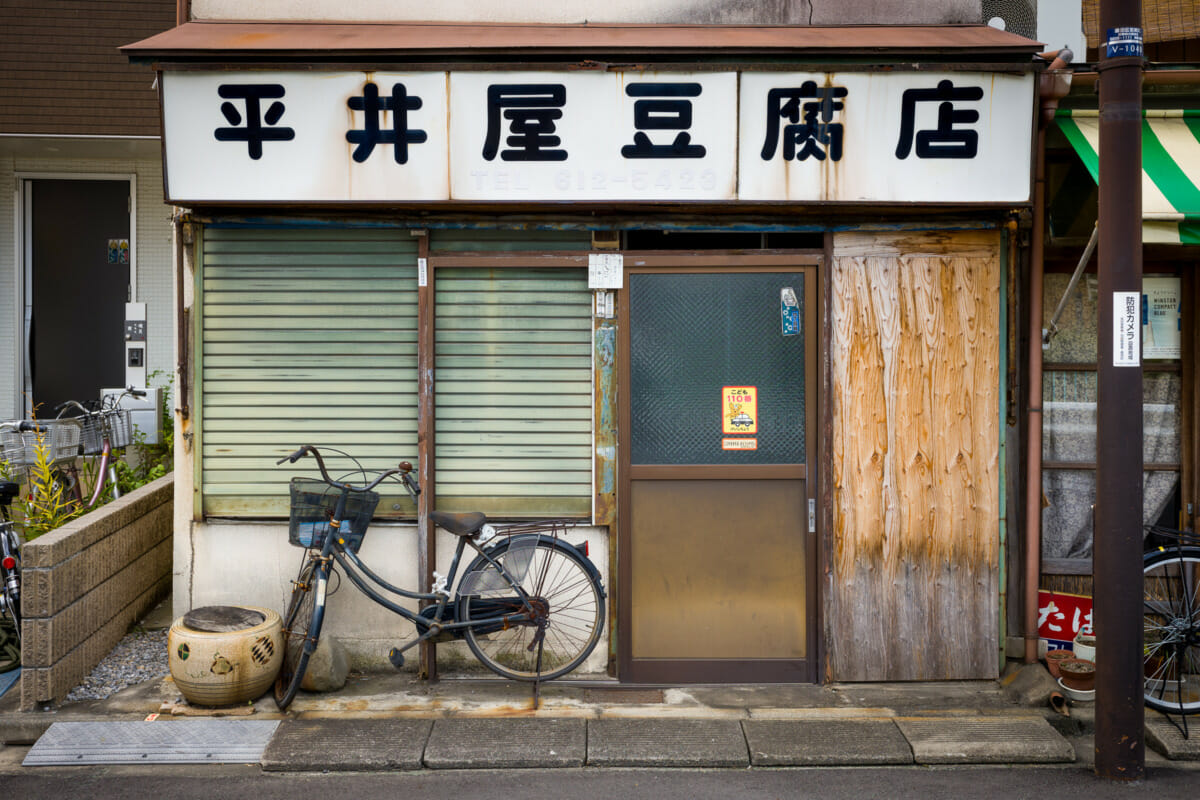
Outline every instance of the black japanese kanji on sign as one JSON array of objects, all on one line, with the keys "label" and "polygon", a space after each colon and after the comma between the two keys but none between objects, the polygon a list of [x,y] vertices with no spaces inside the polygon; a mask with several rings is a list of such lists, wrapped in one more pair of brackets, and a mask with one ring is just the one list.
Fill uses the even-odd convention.
[{"label": "black japanese kanji on sign", "polygon": [[783,155],[784,160],[805,160],[810,157],[821,160],[841,161],[844,131],[842,124],[832,122],[835,111],[840,111],[844,106],[838,100],[847,96],[848,90],[844,87],[818,87],[815,81],[806,81],[798,88],[772,89],[768,92],[766,134],[761,152],[761,160],[768,161],[774,157],[780,137],[780,118],[791,123],[782,127]]},{"label": "black japanese kanji on sign", "polygon": [[955,128],[956,124],[974,123],[980,118],[977,110],[954,110],[955,101],[976,101],[981,99],[984,93],[982,87],[975,86],[955,88],[951,80],[947,79],[939,82],[936,89],[910,89],[903,93],[902,100],[900,136],[895,153],[898,159],[906,159],[912,150],[915,124],[916,104],[920,102],[939,102],[937,129],[915,132],[917,158],[939,158],[964,159],[976,157],[978,148],[978,135],[977,131]]},{"label": "black japanese kanji on sign", "polygon": [[[408,160],[408,145],[423,143],[428,139],[424,130],[408,129],[408,111],[420,109],[423,101],[417,96],[408,96],[404,84],[398,83],[393,85],[390,97],[380,98],[378,88],[372,81],[364,85],[362,97],[350,97],[347,104],[351,110],[364,112],[364,129],[347,131],[346,136],[347,142],[358,144],[353,153],[353,159],[357,162],[364,162],[370,155],[376,144],[394,144],[394,162],[404,165]],[[382,130],[380,126],[380,111],[392,111],[392,130]]]},{"label": "black japanese kanji on sign", "polygon": [[503,161],[563,161],[567,159],[567,150],[553,149],[561,144],[561,138],[555,135],[555,121],[563,116],[562,108],[566,101],[566,87],[561,84],[499,84],[489,86],[487,95],[488,109],[487,133],[482,154],[485,160],[493,161],[499,148],[502,114],[512,135],[506,137],[505,142],[510,148],[499,152]]},{"label": "black japanese kanji on sign", "polygon": [[[295,138],[295,131],[289,127],[275,127],[285,110],[284,104],[277,100],[285,95],[284,86],[277,84],[223,84],[218,87],[218,93],[221,98],[245,100],[245,125],[242,126],[243,118],[237,107],[231,102],[223,102],[220,109],[224,117],[233,127],[215,128],[214,135],[217,141],[241,141],[247,143],[249,157],[258,161],[262,156],[262,145],[264,141],[289,141]],[[275,99],[263,114],[261,100]]]},{"label": "black japanese kanji on sign", "polygon": [[[704,146],[691,144],[691,137],[687,130],[692,125],[692,103],[688,99],[672,99],[698,97],[703,89],[699,83],[634,83],[626,86],[626,94],[631,97],[644,98],[669,98],[665,99],[639,99],[634,102],[634,122],[638,132],[634,134],[633,144],[621,147],[621,155],[627,159],[660,158],[703,158],[707,152]],[[680,130],[671,144],[662,145],[653,143],[644,130]]]}]

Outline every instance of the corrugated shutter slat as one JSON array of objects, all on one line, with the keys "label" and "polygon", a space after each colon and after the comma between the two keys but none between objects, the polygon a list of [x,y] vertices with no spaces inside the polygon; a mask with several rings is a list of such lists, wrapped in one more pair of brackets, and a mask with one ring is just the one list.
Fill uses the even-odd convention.
[{"label": "corrugated shutter slat", "polygon": [[[416,461],[417,348],[416,242],[407,231],[350,229],[258,229],[209,227],[203,233],[201,269],[201,491],[206,515],[287,516],[287,481],[305,465],[276,467],[274,461],[304,444],[343,449],[371,469],[383,469],[405,459]],[[334,457],[327,464],[335,475],[355,468],[346,458]],[[379,513],[392,509],[386,500]]]}]

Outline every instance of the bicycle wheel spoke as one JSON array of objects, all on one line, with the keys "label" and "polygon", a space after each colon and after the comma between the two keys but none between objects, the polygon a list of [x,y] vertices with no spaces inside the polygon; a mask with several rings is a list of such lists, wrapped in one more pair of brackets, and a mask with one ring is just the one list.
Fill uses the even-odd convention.
[{"label": "bicycle wheel spoke", "polygon": [[1200,605],[1197,601],[1197,578],[1200,573],[1200,550],[1185,547],[1157,552],[1146,557],[1143,582],[1144,686],[1146,704],[1152,708],[1169,713],[1194,713],[1200,710],[1200,649],[1197,645],[1200,628]]},{"label": "bicycle wheel spoke", "polygon": [[305,650],[305,643],[311,641],[315,644],[320,631],[322,613],[321,604],[321,583],[324,573],[313,561],[304,566],[294,586],[292,597],[283,621],[284,646],[282,663],[275,687],[275,698],[277,706],[282,710],[289,705],[302,681],[309,657]]},{"label": "bicycle wheel spoke", "polygon": [[[533,543],[519,539],[500,545],[492,555],[510,573],[524,575],[520,586],[529,598],[534,618],[504,630],[495,630],[490,626],[466,630],[467,642],[480,661],[499,674],[519,680],[548,679],[565,674],[582,663],[598,641],[603,621],[603,592],[584,563],[569,550],[550,538]],[[496,617],[495,608],[489,609],[486,599],[478,599],[472,612],[472,597],[468,596],[464,604],[466,619]],[[506,564],[511,557],[515,565]]]}]

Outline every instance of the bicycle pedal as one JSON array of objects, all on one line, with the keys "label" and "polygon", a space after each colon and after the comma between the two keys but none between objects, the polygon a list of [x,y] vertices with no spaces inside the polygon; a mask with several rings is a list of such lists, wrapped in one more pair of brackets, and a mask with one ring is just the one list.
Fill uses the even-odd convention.
[{"label": "bicycle pedal", "polygon": [[401,669],[403,666],[405,661],[404,656],[398,649],[394,647],[389,651],[388,658],[392,665],[397,669]]}]

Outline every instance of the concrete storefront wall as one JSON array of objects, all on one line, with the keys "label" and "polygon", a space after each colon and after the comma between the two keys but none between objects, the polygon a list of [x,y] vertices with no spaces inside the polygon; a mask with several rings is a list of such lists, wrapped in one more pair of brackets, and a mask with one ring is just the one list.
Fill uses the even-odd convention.
[{"label": "concrete storefront wall", "polygon": [[348,0],[336,3],[325,0],[259,0],[253,4],[239,0],[191,0],[192,20],[429,21],[568,23],[797,24],[825,25],[846,24],[979,24],[982,14],[982,0],[927,0],[918,4],[907,0],[863,0],[847,3],[842,0],[771,0],[749,3],[739,0],[614,0],[604,3],[570,0],[549,4],[535,0],[443,0],[431,11],[429,3],[422,0]]},{"label": "concrete storefront wall", "polygon": [[[285,522],[211,521],[176,527],[174,615],[178,617],[190,609],[214,605],[246,605],[272,608],[283,614],[305,550],[288,544]],[[386,658],[390,648],[412,641],[414,625],[368,599],[344,576],[332,579],[322,636],[333,635],[346,647],[352,668],[367,670],[392,669]],[[393,584],[410,590],[417,585],[417,534],[416,525],[375,522],[368,531],[359,555],[371,569]],[[580,527],[564,538],[575,545],[587,540],[591,559],[600,572],[605,586],[609,587],[608,545],[606,528]],[[463,643],[438,644],[439,667],[453,672],[483,670]],[[604,635],[581,672],[603,674],[607,666],[607,619]],[[443,533],[438,540],[437,571],[448,574],[456,542],[455,537]],[[457,576],[462,576],[470,554],[466,552]],[[407,662],[414,667],[417,661],[415,648]],[[405,601],[405,606],[415,611],[416,602]]]}]

